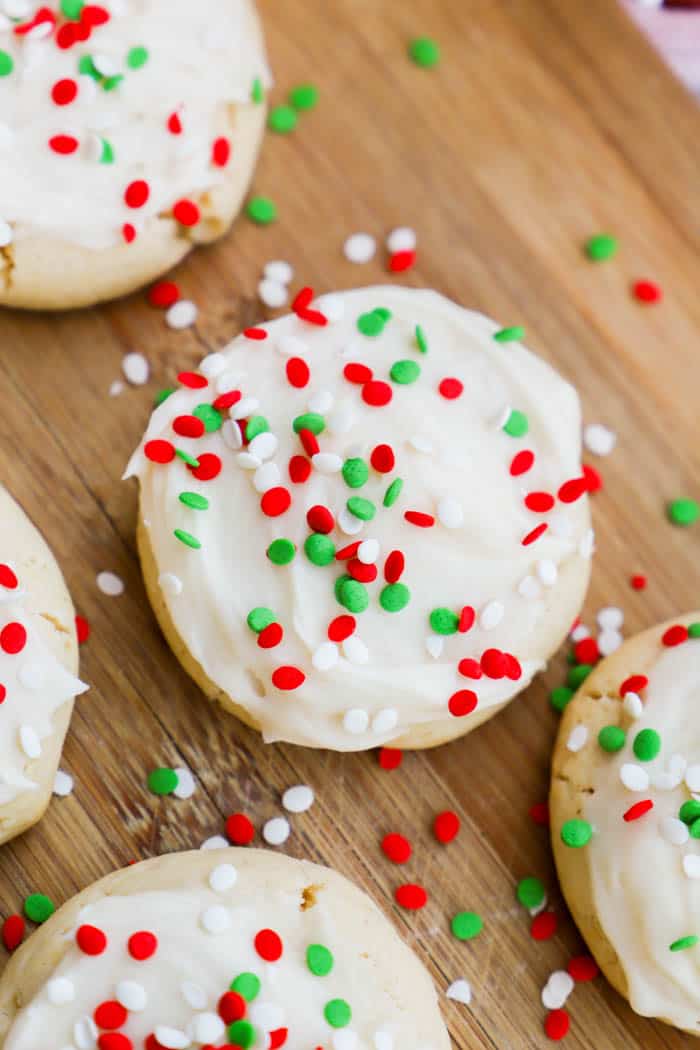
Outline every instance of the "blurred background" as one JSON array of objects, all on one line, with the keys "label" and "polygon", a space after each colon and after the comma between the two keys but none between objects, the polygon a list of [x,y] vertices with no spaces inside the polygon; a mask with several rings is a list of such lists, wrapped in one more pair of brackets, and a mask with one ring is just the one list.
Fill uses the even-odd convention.
[{"label": "blurred background", "polygon": [[693,92],[700,97],[700,0],[622,0],[630,12],[677,74],[684,80]]}]

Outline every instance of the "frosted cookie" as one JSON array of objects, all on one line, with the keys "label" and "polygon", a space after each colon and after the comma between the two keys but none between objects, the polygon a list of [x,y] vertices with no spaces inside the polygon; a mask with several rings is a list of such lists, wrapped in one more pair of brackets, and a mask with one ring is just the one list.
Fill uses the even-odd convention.
[{"label": "frosted cookie", "polygon": [[384,745],[428,747],[461,735],[494,714],[528,684],[563,639],[582,602],[589,575],[592,540],[586,484],[580,463],[579,403],[574,389],[498,325],[431,292],[379,287],[332,295],[313,303],[311,289],[300,292],[291,315],[245,332],[224,350],[203,360],[200,372],[181,374],[178,388],[155,412],[127,471],[141,481],[139,543],[146,582],[156,614],[177,657],[206,692],[272,739],[346,751]]},{"label": "frosted cookie", "polygon": [[1,485],[0,490],[0,843],[20,833],[40,818],[48,803],[75,696],[88,688],[77,679],[78,657],[73,608],[59,569],[43,538]]},{"label": "frosted cookie", "polygon": [[113,0],[100,4],[63,0],[46,5],[34,2],[0,4],[0,303],[21,307],[60,309],[85,305],[129,292],[176,264],[194,244],[213,240],[225,232],[236,214],[254,167],[265,119],[264,90],[270,80],[254,0],[167,0]]},{"label": "frosted cookie", "polygon": [[241,1050],[316,1047],[332,1050],[449,1050],[450,1042],[428,974],[368,897],[339,875],[327,869],[265,851],[228,849],[174,854],[150,860],[103,878],[69,902],[32,936],[10,961],[0,981],[0,1047],[4,1050],[36,1050],[51,1032],[51,1046],[119,1050],[238,1046]]},{"label": "frosted cookie", "polygon": [[565,709],[553,761],[551,796],[552,839],[562,888],[578,926],[608,979],[638,1013],[663,1020],[696,1035],[700,1032],[700,832],[700,612],[648,630],[630,640],[597,667]]}]

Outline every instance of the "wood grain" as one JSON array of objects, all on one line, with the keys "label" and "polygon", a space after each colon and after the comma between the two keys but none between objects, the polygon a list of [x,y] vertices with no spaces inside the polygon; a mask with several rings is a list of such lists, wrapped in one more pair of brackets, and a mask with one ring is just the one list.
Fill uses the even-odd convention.
[{"label": "wood grain", "polygon": [[[562,678],[563,657],[505,713],[473,735],[433,753],[408,755],[399,771],[383,773],[373,755],[348,756],[269,746],[203,700],[167,650],[146,601],[134,550],[136,490],[118,478],[143,429],[153,392],[259,316],[254,290],[265,260],[287,257],[302,280],[323,291],[386,280],[382,259],[356,268],[341,256],[342,239],[362,228],[381,236],[398,223],[417,227],[421,258],[408,280],[528,329],[529,343],[579,385],[586,419],[603,421],[620,432],[619,448],[603,465],[605,488],[594,500],[599,552],[586,614],[609,602],[624,606],[629,633],[699,604],[698,530],[674,530],[663,517],[665,499],[697,492],[700,484],[697,218],[700,207],[700,115],[692,101],[613,1],[492,0],[260,0],[280,99],[291,84],[312,78],[322,89],[322,102],[292,137],[268,137],[255,185],[278,202],[280,221],[264,231],[242,219],[222,245],[199,251],[176,273],[183,289],[202,309],[195,329],[173,334],[141,295],[95,310],[63,316],[0,315],[0,460],[3,480],[48,537],[66,573],[77,606],[93,625],[81,667],[92,691],[78,703],[63,762],[76,776],[75,794],[54,803],[40,826],[0,851],[0,909],[7,915],[29,890],[41,889],[59,901],[129,859],[195,845],[221,829],[226,814],[244,807],[258,824],[280,811],[279,793],[297,781],[313,784],[319,801],[309,814],[296,818],[288,852],[332,864],[367,888],[427,962],[440,990],[465,975],[475,988],[472,1007],[443,1003],[456,1048],[545,1047],[539,988],[581,945],[556,889],[545,830],[529,823],[528,807],[545,796],[555,721],[545,695]],[[601,981],[575,990],[569,1048],[676,1050],[691,1040],[637,1016]],[[543,877],[561,922],[555,939],[536,945],[514,896],[515,880],[530,873]],[[146,773],[157,764],[190,766],[200,782],[192,801],[158,800],[146,790]],[[126,350],[143,350],[154,369],[149,387],[107,397]],[[419,70],[405,58],[406,40],[424,33],[441,41],[444,61],[436,71]],[[619,258],[603,266],[591,266],[580,251],[583,239],[604,228],[621,238]],[[409,868],[399,873],[380,854],[379,838],[390,829],[408,833],[416,848]],[[392,907],[392,892],[405,877],[424,882],[432,898],[416,916]],[[451,939],[448,918],[463,907],[483,913],[486,930],[468,946]],[[463,815],[463,832],[446,850],[431,840],[431,818],[447,806]],[[642,308],[629,294],[636,277],[656,278],[666,289],[663,304]],[[117,571],[127,583],[124,597],[105,598],[94,583],[101,569]],[[649,588],[637,595],[627,581],[637,571],[649,573]]]}]

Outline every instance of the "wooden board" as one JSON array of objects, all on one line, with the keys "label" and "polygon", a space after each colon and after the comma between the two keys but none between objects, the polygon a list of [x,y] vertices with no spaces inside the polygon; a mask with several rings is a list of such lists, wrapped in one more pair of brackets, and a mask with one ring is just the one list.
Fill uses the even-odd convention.
[{"label": "wooden board", "polygon": [[[526,325],[530,345],[558,365],[582,391],[586,420],[601,420],[619,431],[619,448],[602,465],[606,488],[594,500],[599,549],[586,614],[610,602],[624,607],[630,632],[699,604],[698,530],[674,530],[663,518],[664,501],[700,486],[697,218],[700,210],[700,112],[612,0],[488,0],[260,0],[280,99],[292,84],[311,78],[322,88],[322,102],[292,137],[268,138],[255,186],[277,200],[281,221],[264,231],[242,219],[224,243],[194,255],[176,274],[184,290],[202,309],[196,329],[174,334],[140,294],[101,309],[61,316],[0,315],[0,468],[2,478],[49,538],[65,570],[78,608],[93,625],[81,668],[92,689],[78,704],[63,764],[77,776],[75,794],[54,802],[42,825],[0,851],[0,910],[15,911],[27,891],[41,889],[58,901],[130,859],[193,846],[221,830],[226,814],[243,807],[260,823],[280,811],[280,792],[294,782],[312,783],[319,798],[311,813],[295,819],[288,851],[330,863],[366,887],[425,959],[441,992],[460,975],[474,984],[473,1007],[443,1003],[456,1047],[498,1049],[545,1046],[539,991],[549,973],[582,947],[557,892],[545,831],[530,823],[527,809],[546,795],[548,763],[556,722],[545,695],[563,677],[563,657],[502,715],[471,736],[435,752],[407,756],[400,771],[382,772],[374,755],[345,756],[261,745],[258,737],[204,702],[164,645],[144,595],[134,545],[136,487],[119,483],[120,472],[142,432],[153,392],[258,317],[255,288],[263,263],[274,257],[292,260],[299,278],[322,291],[385,280],[382,259],[358,268],[343,260],[341,244],[356,229],[382,235],[398,223],[416,226],[421,257],[407,283],[431,287],[507,322]],[[576,990],[569,1003],[573,1022],[566,1046],[617,1050],[679,1048],[691,1040],[635,1016],[602,980]],[[561,922],[555,939],[537,945],[514,898],[515,880],[530,873],[543,877]],[[158,800],[145,789],[146,773],[157,764],[190,766],[200,783],[191,801]],[[150,386],[107,397],[125,351],[143,350],[154,368]],[[615,262],[594,267],[581,255],[582,240],[602,228],[618,234],[622,248]],[[431,903],[415,916],[392,907],[392,891],[407,875],[429,887]],[[443,44],[443,65],[429,73],[405,58],[406,41],[427,33]],[[390,829],[409,834],[416,849],[409,868],[400,872],[383,859],[378,841]],[[468,946],[450,938],[448,917],[465,907],[485,916],[485,933]],[[429,834],[433,815],[450,806],[463,816],[463,832],[446,851]],[[642,308],[630,295],[631,280],[651,276],[666,288],[663,304]],[[123,598],[104,598],[94,582],[103,568],[118,572],[127,584]],[[649,589],[635,594],[627,583],[632,572],[647,572]]]}]

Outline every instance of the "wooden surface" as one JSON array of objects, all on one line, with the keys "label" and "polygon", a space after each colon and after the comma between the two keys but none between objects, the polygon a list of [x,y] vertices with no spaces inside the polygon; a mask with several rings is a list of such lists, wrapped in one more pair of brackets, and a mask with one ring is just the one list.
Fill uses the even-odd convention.
[{"label": "wooden surface", "polygon": [[[599,549],[586,614],[609,602],[625,607],[629,632],[700,604],[698,530],[674,530],[663,517],[667,497],[700,493],[697,221],[700,210],[700,112],[613,0],[409,0],[260,0],[280,100],[290,85],[311,78],[322,88],[322,102],[290,138],[268,137],[255,186],[277,200],[281,221],[264,231],[242,219],[224,243],[194,255],[176,275],[202,311],[196,329],[174,334],[140,294],[102,309],[64,316],[0,315],[0,466],[2,478],[45,533],[61,561],[78,608],[93,625],[81,669],[92,690],[79,702],[62,764],[77,776],[74,796],[54,801],[42,825],[0,851],[0,909],[7,915],[29,890],[42,889],[58,901],[130,859],[193,846],[222,829],[224,816],[243,807],[259,823],[280,811],[279,793],[294,782],[312,783],[319,799],[310,813],[294,819],[288,851],[332,864],[368,888],[427,962],[442,994],[452,980],[465,975],[475,989],[472,1007],[443,1002],[456,1048],[544,1047],[540,987],[581,945],[557,893],[545,831],[528,821],[528,808],[547,794],[548,757],[557,721],[546,700],[547,688],[562,680],[563,657],[502,715],[469,737],[435,752],[407,756],[398,772],[382,772],[374,754],[348,756],[261,745],[258,737],[205,702],[168,652],[146,601],[134,548],[136,490],[118,477],[146,422],[152,393],[259,316],[254,288],[268,258],[289,258],[301,280],[323,291],[384,280],[382,259],[358,268],[343,260],[341,241],[357,229],[381,235],[399,223],[416,226],[421,258],[408,283],[431,287],[507,322],[525,324],[531,346],[556,363],[581,389],[587,421],[603,420],[619,432],[619,447],[602,465],[606,488],[594,500]],[[692,1040],[638,1017],[601,981],[577,988],[569,1002],[573,1024],[565,1046],[601,1050],[679,1048]],[[557,937],[543,945],[530,940],[528,918],[514,900],[515,880],[531,873],[544,878],[561,921]],[[158,800],[145,789],[146,773],[157,764],[190,766],[199,785],[191,801]],[[107,397],[125,351],[143,350],[154,369],[150,386]],[[405,41],[415,34],[431,34],[443,44],[443,65],[432,73],[415,68],[405,57]],[[582,257],[581,241],[602,228],[618,234],[622,248],[616,261],[595,267]],[[417,915],[392,908],[391,893],[407,876],[428,886],[431,903]],[[392,829],[411,836],[416,851],[408,869],[394,869],[378,850],[381,836]],[[463,816],[462,836],[446,850],[435,845],[429,830],[433,814],[450,806]],[[466,946],[450,938],[447,920],[459,909],[477,910],[485,919],[484,934]],[[642,308],[629,294],[636,277],[657,278],[666,290],[663,304]],[[103,568],[118,572],[127,584],[123,598],[102,597],[94,579]],[[647,592],[633,593],[627,579],[638,570],[650,575]]]}]

